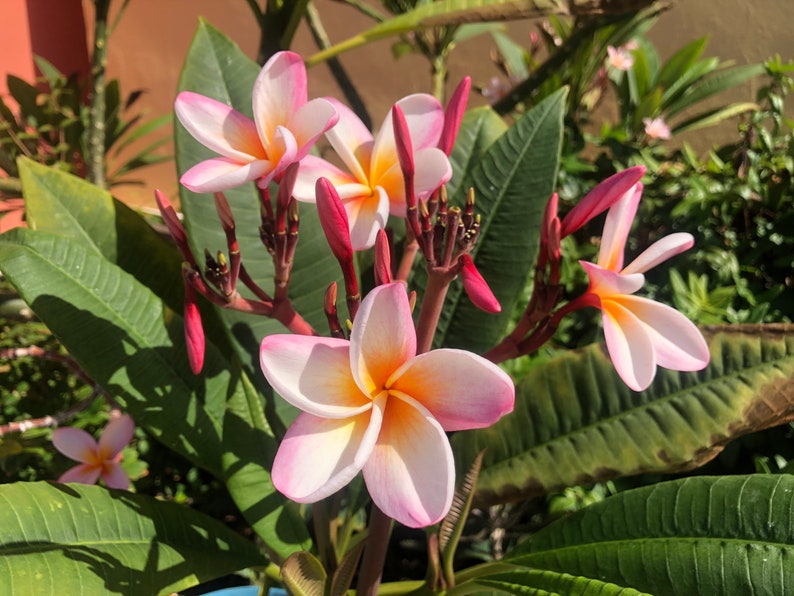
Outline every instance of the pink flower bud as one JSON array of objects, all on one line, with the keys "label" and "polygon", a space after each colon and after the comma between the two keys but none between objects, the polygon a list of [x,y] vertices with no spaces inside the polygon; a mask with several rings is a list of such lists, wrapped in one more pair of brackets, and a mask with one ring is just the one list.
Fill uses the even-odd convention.
[{"label": "pink flower bud", "polygon": [[340,198],[333,184],[326,178],[318,178],[315,187],[317,209],[322,227],[334,255],[340,263],[352,262],[353,251],[350,239],[348,217]]},{"label": "pink flower bud", "polygon": [[200,314],[197,303],[195,290],[186,280],[185,284],[184,315],[185,337],[188,357],[191,368],[194,374],[199,374],[203,367],[205,352],[205,338]]},{"label": "pink flower bud", "polygon": [[467,76],[457,86],[449,102],[445,111],[444,124],[438,146],[448,157],[451,153],[465,112],[471,85],[471,78]]},{"label": "pink flower bud", "polygon": [[385,231],[381,229],[377,234],[374,255],[374,275],[376,285],[382,285],[392,282],[391,260],[389,240],[388,236]]},{"label": "pink flower bud", "polygon": [[496,313],[501,312],[501,306],[485,280],[479,272],[469,254],[464,254],[459,258],[462,264],[461,275],[464,288],[466,292],[473,304],[482,310],[489,313]]}]

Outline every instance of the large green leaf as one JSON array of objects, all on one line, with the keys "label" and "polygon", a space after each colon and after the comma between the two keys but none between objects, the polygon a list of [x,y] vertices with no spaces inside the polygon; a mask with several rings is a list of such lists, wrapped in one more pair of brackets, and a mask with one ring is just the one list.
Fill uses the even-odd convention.
[{"label": "large green leaf", "polygon": [[182,309],[183,293],[181,279],[181,258],[175,247],[170,245],[153,230],[140,215],[112,197],[108,192],[82,179],[52,167],[42,165],[28,159],[19,159],[19,167],[25,198],[27,220],[31,228],[67,237],[119,266],[153,291],[172,309],[178,311]]},{"label": "large green leaf", "polygon": [[[488,314],[476,308],[467,297],[459,279],[452,284],[446,298],[434,342],[436,346],[459,347],[481,352],[494,345],[501,339],[513,309],[522,295],[536,256],[542,214],[555,185],[562,134],[562,122],[565,100],[565,90],[559,90],[527,113],[492,144],[479,159],[467,163],[472,167],[464,175],[451,204],[462,205],[468,187],[475,188],[475,210],[481,217],[480,235],[472,255],[477,266],[501,304],[502,312],[497,315]],[[424,270],[420,268],[416,276],[416,284],[422,289]]]},{"label": "large green leaf", "polygon": [[463,118],[453,150],[450,157],[453,173],[452,179],[447,183],[447,189],[449,196],[454,196],[464,176],[471,171],[492,144],[507,131],[508,127],[502,118],[489,107],[480,107],[468,111]]},{"label": "large green leaf", "polygon": [[569,596],[639,596],[641,592],[596,579],[546,570],[524,569],[511,571],[489,574],[480,579],[468,582],[449,592],[449,596],[458,596],[471,593],[481,593],[482,588],[496,589],[500,593],[537,596],[562,595]]},{"label": "large green leaf", "polygon": [[727,477],[695,477],[657,484],[619,494],[548,526],[523,543],[507,557],[505,561],[539,570],[548,570],[592,578],[656,594],[786,594],[794,591],[794,567],[790,564],[794,551],[794,510],[791,505],[794,492],[794,477],[787,475],[751,475]]},{"label": "large green leaf", "polygon": [[572,352],[535,367],[517,384],[516,410],[490,428],[455,435],[452,440],[457,462],[469,462],[481,449],[488,448],[478,483],[477,502],[491,503],[540,495],[572,486],[645,472],[677,472],[692,469],[710,460],[732,439],[753,431],[785,423],[794,417],[794,326],[736,326],[717,331],[710,340],[712,363],[698,374],[660,370],[650,388],[638,394],[630,390],[620,381],[601,346],[593,346],[578,352]]},{"label": "large green leaf", "polygon": [[[231,105],[250,117],[252,87],[260,68],[227,37],[202,20],[189,50],[179,84],[180,90],[191,90]],[[328,247],[313,205],[301,205],[300,230],[290,290],[290,295],[296,310],[320,331],[327,327],[323,306],[323,294],[332,281],[342,282],[341,272]],[[268,292],[272,289],[273,270],[272,259],[261,243],[259,235],[260,210],[258,193],[252,183],[225,193],[234,212],[242,257],[247,270]],[[226,243],[211,195],[200,195],[181,188],[181,198],[192,245],[199,256],[205,248],[213,253],[218,250],[226,251]],[[287,330],[276,320],[223,310],[221,314],[244,363],[257,380],[264,382],[258,367],[258,346],[264,336],[274,333],[283,333]],[[177,124],[175,134],[177,167],[180,173],[215,154],[196,141],[181,125]]]},{"label": "large green leaf", "polygon": [[0,582],[4,594],[24,596],[35,594],[170,594],[196,584],[248,567],[267,563],[255,546],[218,521],[186,507],[122,491],[111,491],[95,486],[19,482],[0,486],[0,561]]},{"label": "large green leaf", "polygon": [[19,229],[0,236],[0,268],[36,312],[91,377],[163,443],[228,482],[228,489],[248,520],[276,554],[285,556],[307,541],[306,530],[290,510],[283,510],[284,499],[275,492],[267,472],[276,445],[262,414],[262,402],[238,366],[233,368],[210,341],[207,345],[203,375],[193,375],[187,361],[182,320],[145,287],[121,269],[76,241],[43,232]]}]

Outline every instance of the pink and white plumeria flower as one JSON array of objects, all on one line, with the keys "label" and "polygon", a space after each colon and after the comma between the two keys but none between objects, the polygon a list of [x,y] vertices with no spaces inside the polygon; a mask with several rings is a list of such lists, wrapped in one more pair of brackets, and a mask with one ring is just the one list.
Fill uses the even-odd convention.
[{"label": "pink and white plumeria flower", "polygon": [[643,286],[645,279],[643,273],[660,263],[692,247],[694,240],[689,233],[674,233],[656,241],[627,266],[623,266],[625,245],[642,193],[642,185],[637,183],[632,192],[628,192],[608,210],[597,263],[580,262],[589,276],[590,284],[586,293],[575,301],[601,309],[607,349],[618,374],[632,390],[641,391],[648,387],[654,378],[657,365],[677,371],[694,371],[703,369],[709,362],[708,346],[698,328],[682,314],[669,306],[633,295]]},{"label": "pink and white plumeria flower", "polygon": [[104,429],[98,442],[88,433],[81,429],[70,427],[57,428],[53,433],[52,442],[57,450],[68,457],[79,462],[77,466],[71,468],[61,475],[58,481],[64,483],[73,482],[93,485],[101,477],[108,488],[129,489],[130,480],[120,463],[123,449],[132,441],[135,425],[130,415],[123,415],[110,421]]},{"label": "pink and white plumeria flower", "polygon": [[457,349],[440,349],[417,355],[416,336],[405,286],[399,282],[378,286],[364,298],[352,327],[350,340],[296,335],[270,335],[262,341],[260,359],[266,379],[282,397],[302,411],[285,435],[273,463],[272,480],[277,489],[296,502],[315,502],[340,490],[361,470],[373,501],[385,514],[410,527],[424,527],[438,522],[449,511],[454,491],[454,461],[446,432],[490,426],[513,409],[515,394],[513,382],[505,372],[480,356]]},{"label": "pink and white plumeria flower", "polygon": [[[309,155],[302,160],[294,194],[298,201],[315,202],[315,181],[324,176],[334,185],[343,203],[348,216],[351,240],[354,250],[364,250],[374,245],[378,229],[384,228],[389,214],[405,218],[406,210],[405,186],[396,148],[391,111],[386,117],[376,136],[372,134],[354,112],[335,99],[329,99],[339,114],[339,121],[326,135],[330,143],[348,170],[343,170],[321,158]],[[410,134],[415,165],[414,191],[418,198],[424,198],[450,179],[452,172],[449,161],[444,152],[437,148],[444,124],[444,110],[436,99],[426,94],[413,94],[397,102],[405,116]]]},{"label": "pink and white plumeria flower", "polygon": [[224,191],[254,180],[264,189],[273,178],[277,179],[289,165],[304,158],[317,139],[337,122],[338,116],[332,104],[326,99],[307,100],[307,79],[305,66],[300,56],[294,52],[283,51],[274,55],[263,67],[255,82],[252,95],[254,121],[222,102],[191,92],[180,92],[175,102],[175,112],[181,123],[193,137],[220,156],[199,163],[184,173],[179,181],[191,191],[203,193]]}]

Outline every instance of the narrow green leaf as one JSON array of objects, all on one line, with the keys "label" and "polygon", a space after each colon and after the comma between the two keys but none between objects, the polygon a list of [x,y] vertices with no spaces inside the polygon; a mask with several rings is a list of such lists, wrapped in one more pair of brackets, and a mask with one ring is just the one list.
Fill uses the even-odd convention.
[{"label": "narrow green leaf", "polygon": [[[539,239],[539,229],[544,208],[555,186],[562,132],[562,120],[565,102],[565,89],[555,93],[527,113],[492,144],[479,160],[469,163],[474,167],[464,175],[451,204],[463,205],[466,189],[475,188],[475,211],[482,216],[479,239],[471,256],[501,304],[502,312],[497,315],[485,313],[471,304],[459,280],[453,283],[447,295],[434,342],[436,346],[458,347],[481,352],[494,345],[501,337],[517,301],[522,294],[535,258]],[[420,268],[415,276],[418,289],[423,288],[424,269]],[[474,459],[473,453],[466,461]]]},{"label": "narrow green leaf", "polygon": [[507,557],[507,561],[532,568],[592,577],[655,594],[786,594],[794,590],[794,568],[790,563],[794,550],[794,511],[791,506],[794,489],[794,477],[787,475],[759,475],[720,477],[694,477],[662,483],[621,493],[547,526],[522,544]]},{"label": "narrow green leaf", "polygon": [[522,569],[515,571],[491,575],[475,580],[473,584],[481,587],[495,589],[502,593],[520,595],[545,596],[549,595],[582,596],[638,596],[644,593],[636,590],[600,580],[551,571]]},{"label": "narrow green leaf", "polygon": [[709,341],[713,361],[700,373],[680,373],[660,369],[650,389],[640,393],[631,392],[619,379],[601,346],[592,346],[577,353],[569,353],[537,366],[518,382],[515,412],[488,429],[456,434],[451,438],[457,461],[470,461],[483,447],[488,449],[478,482],[477,503],[494,503],[540,495],[566,487],[646,472],[678,472],[693,469],[712,459],[730,440],[747,433],[794,420],[794,327],[781,325],[718,327]]},{"label": "narrow green leaf", "polygon": [[708,37],[704,36],[687,44],[674,53],[665,63],[659,72],[653,84],[666,88],[670,87],[673,83],[683,76],[697,61],[703,52],[708,41]]},{"label": "narrow green leaf", "polygon": [[748,112],[757,111],[759,108],[758,104],[751,102],[741,102],[732,104],[702,113],[687,119],[673,127],[673,132],[677,134],[682,132],[695,130],[716,125],[726,120]]},{"label": "narrow green leaf", "polygon": [[680,76],[681,77],[671,82],[669,86],[664,92],[662,103],[665,110],[674,102],[679,100],[688,90],[693,83],[701,79],[718,68],[720,64],[719,58],[709,58],[697,62]]},{"label": "narrow green leaf", "polygon": [[723,91],[740,84],[749,79],[763,74],[765,70],[763,64],[753,64],[733,67],[716,72],[712,75],[691,84],[680,98],[667,106],[665,112],[668,116],[672,116],[693,105]]},{"label": "narrow green leaf", "polygon": [[6,594],[154,594],[166,595],[247,567],[264,565],[266,561],[253,544],[214,519],[186,507],[123,491],[111,491],[95,486],[19,482],[0,486],[0,561],[0,584]]}]

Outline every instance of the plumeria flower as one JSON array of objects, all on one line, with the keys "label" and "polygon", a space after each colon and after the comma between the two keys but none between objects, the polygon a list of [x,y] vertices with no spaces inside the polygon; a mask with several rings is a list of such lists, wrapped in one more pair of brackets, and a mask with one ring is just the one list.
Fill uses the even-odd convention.
[{"label": "plumeria flower", "polygon": [[610,357],[619,375],[632,390],[641,391],[649,386],[655,375],[657,365],[677,371],[694,371],[703,369],[709,363],[709,352],[706,342],[697,327],[682,314],[667,305],[632,295],[643,286],[645,279],[643,273],[660,263],[692,247],[694,240],[689,233],[674,233],[655,242],[626,267],[623,263],[626,240],[641,197],[642,185],[638,183],[632,192],[627,193],[608,210],[597,263],[580,262],[589,276],[590,284],[586,293],[570,305],[593,306],[601,309],[606,343]]},{"label": "plumeria flower", "polygon": [[615,47],[613,46],[607,46],[608,59],[608,64],[616,70],[627,71],[631,69],[635,60],[626,46]]},{"label": "plumeria flower", "polygon": [[64,455],[81,463],[62,474],[58,481],[63,483],[72,482],[87,484],[95,484],[100,477],[108,488],[129,489],[130,480],[120,464],[123,449],[131,442],[134,431],[134,423],[130,415],[123,415],[110,421],[104,429],[98,442],[85,430],[69,427],[60,428],[53,431],[52,442],[56,449]]},{"label": "plumeria flower", "polygon": [[[386,117],[377,135],[373,135],[351,109],[333,99],[329,99],[339,114],[338,124],[326,133],[328,140],[341,159],[348,171],[343,170],[323,159],[309,154],[302,160],[294,194],[298,201],[315,202],[315,181],[324,176],[334,185],[343,203],[348,216],[351,240],[354,250],[364,250],[374,245],[378,229],[383,229],[389,214],[403,218],[406,213],[405,187],[396,148],[391,111]],[[417,197],[424,198],[450,179],[452,173],[449,161],[445,153],[437,148],[444,123],[444,112],[439,102],[428,94],[413,94],[397,102],[406,117],[414,153],[415,169],[414,190]]]},{"label": "plumeria flower", "polygon": [[361,470],[374,503],[387,515],[410,527],[430,526],[444,517],[450,508],[454,489],[454,464],[451,448],[445,432],[486,427],[513,409],[515,390],[511,378],[495,365],[481,357],[462,350],[442,349],[416,355],[416,336],[405,286],[398,282],[377,286],[364,299],[353,324],[350,340],[296,335],[270,335],[262,341],[260,356],[262,368],[269,383],[287,401],[302,410],[281,443],[272,468],[272,479],[276,488],[292,500],[303,503],[319,501],[341,489]]},{"label": "plumeria flower", "polygon": [[192,191],[203,193],[224,191],[254,180],[263,188],[280,176],[289,165],[304,158],[316,140],[337,122],[338,114],[327,99],[316,99],[307,102],[307,80],[305,66],[300,56],[294,52],[283,51],[276,54],[265,64],[255,82],[252,95],[254,120],[218,101],[192,92],[183,92],[178,95],[175,104],[175,112],[181,123],[195,139],[221,156],[198,163],[182,175],[181,183]]},{"label": "plumeria flower", "polygon": [[671,131],[662,117],[657,117],[652,119],[648,118],[643,118],[642,121],[644,124],[644,130],[647,136],[652,139],[656,139],[667,140],[671,138]]}]

